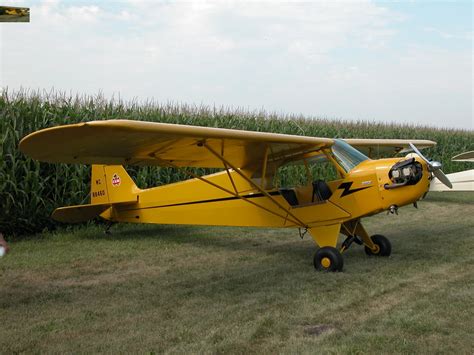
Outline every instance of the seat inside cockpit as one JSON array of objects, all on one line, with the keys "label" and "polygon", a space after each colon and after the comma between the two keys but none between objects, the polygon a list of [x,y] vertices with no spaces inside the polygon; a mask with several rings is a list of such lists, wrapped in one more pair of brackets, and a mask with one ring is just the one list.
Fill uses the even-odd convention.
[{"label": "seat inside cockpit", "polygon": [[332,193],[331,185],[335,185],[332,182],[340,180],[340,176],[332,163],[328,161],[326,157],[321,154],[303,163],[299,161],[292,162],[279,168],[275,179],[279,187],[279,191],[282,196],[291,206],[299,206],[323,202],[327,200],[331,197]]},{"label": "seat inside cockpit", "polygon": [[311,203],[316,203],[321,202],[327,200],[331,197],[332,193],[331,189],[324,179],[318,179],[313,181],[311,185],[311,198],[312,199],[308,200],[308,186],[298,186],[290,188],[280,188],[279,191],[280,193],[291,206],[305,205]]}]

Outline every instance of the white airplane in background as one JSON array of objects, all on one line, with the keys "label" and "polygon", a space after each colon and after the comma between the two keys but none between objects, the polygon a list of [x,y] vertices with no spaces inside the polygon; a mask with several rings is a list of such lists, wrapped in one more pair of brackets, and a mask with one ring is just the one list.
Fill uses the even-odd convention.
[{"label": "white airplane in background", "polygon": [[[452,184],[452,189],[447,188],[443,183],[436,178],[433,179],[430,186],[430,191],[474,191],[474,169],[448,174],[447,175]],[[474,151],[470,151],[457,155],[451,159],[454,161],[461,162],[470,162],[474,163]]]}]

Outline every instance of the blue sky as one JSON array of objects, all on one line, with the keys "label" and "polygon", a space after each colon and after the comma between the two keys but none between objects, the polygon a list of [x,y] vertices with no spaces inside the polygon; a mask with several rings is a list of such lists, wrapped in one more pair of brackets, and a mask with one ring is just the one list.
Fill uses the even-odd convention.
[{"label": "blue sky", "polygon": [[31,7],[31,24],[0,24],[0,83],[2,87],[64,90],[73,92],[94,94],[100,91],[108,96],[119,95],[126,99],[166,101],[244,108],[319,117],[422,124],[473,129],[472,23],[473,13],[471,1],[406,1],[402,2],[372,1],[265,2],[145,1],[140,0],[116,1],[5,1],[1,4],[24,5]]},{"label": "blue sky", "polygon": [[408,2],[382,3],[387,7],[404,15],[406,19],[398,28],[395,45],[400,46],[407,44],[423,43],[425,45],[439,46],[440,48],[453,49],[465,49],[467,44],[466,41],[472,40],[472,21],[473,17],[472,8],[472,3],[469,1],[452,2],[444,1],[426,1],[422,2]]}]

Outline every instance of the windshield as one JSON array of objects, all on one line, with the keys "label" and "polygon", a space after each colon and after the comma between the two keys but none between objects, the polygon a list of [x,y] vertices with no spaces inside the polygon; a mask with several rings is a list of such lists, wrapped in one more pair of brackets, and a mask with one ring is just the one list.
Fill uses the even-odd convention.
[{"label": "windshield", "polygon": [[335,142],[331,148],[332,152],[334,156],[337,161],[347,173],[363,161],[370,159],[362,153],[357,150],[347,143],[341,140],[337,139],[336,138]]}]

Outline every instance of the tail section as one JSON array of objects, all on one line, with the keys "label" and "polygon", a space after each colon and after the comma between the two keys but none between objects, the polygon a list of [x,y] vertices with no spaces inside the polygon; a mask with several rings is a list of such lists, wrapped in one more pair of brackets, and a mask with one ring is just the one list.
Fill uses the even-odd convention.
[{"label": "tail section", "polygon": [[58,208],[52,213],[52,218],[58,221],[66,223],[75,223],[84,222],[99,216],[109,210],[104,218],[109,219],[108,215],[113,215],[113,204],[132,204],[138,202],[138,193],[140,190],[135,184],[123,167],[119,165],[92,165],[91,184],[91,204]]},{"label": "tail section", "polygon": [[135,184],[124,168],[119,165],[92,165],[91,186],[91,204],[95,204],[133,202],[137,202],[137,194],[140,190]]}]

